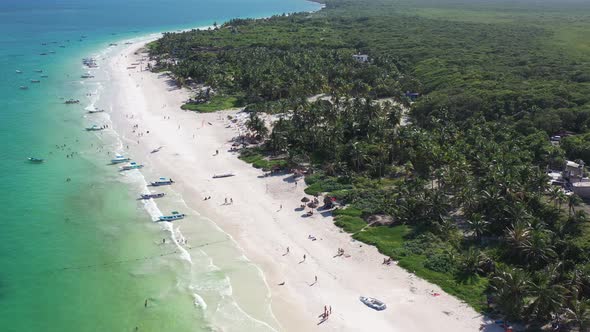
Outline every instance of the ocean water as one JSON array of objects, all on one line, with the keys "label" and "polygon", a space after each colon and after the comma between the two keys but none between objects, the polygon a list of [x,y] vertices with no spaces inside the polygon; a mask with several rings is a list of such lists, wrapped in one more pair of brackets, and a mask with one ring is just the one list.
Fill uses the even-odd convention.
[{"label": "ocean water", "polygon": [[[265,285],[258,269],[247,261],[229,237],[215,227],[212,221],[202,219],[202,233],[191,237],[191,249],[175,244],[183,238],[181,227],[157,224],[151,221],[160,211],[155,204],[136,201],[137,194],[145,190],[145,182],[139,171],[122,177],[108,162],[105,152],[116,152],[121,146],[116,132],[89,133],[83,129],[95,120],[85,110],[107,103],[108,80],[80,80],[82,57],[108,54],[108,44],[138,38],[151,33],[208,25],[235,17],[260,17],[287,12],[316,10],[320,5],[300,0],[1,0],[0,5],[0,190],[0,207],[0,331],[257,331],[281,330],[267,306]],[[182,208],[182,197],[172,193],[162,205]],[[44,164],[30,164],[26,159],[31,156],[47,159]],[[82,100],[78,105],[65,105],[64,100],[71,98]],[[195,219],[199,212],[184,208]],[[239,274],[240,284],[234,283]]]}]

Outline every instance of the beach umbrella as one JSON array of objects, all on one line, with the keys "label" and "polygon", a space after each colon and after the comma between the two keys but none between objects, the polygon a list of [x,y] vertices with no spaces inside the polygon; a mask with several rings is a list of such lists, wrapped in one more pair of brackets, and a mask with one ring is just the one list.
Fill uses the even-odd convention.
[{"label": "beach umbrella", "polygon": [[303,197],[301,200],[301,202],[304,202],[305,203],[310,201],[311,200],[307,197]]}]

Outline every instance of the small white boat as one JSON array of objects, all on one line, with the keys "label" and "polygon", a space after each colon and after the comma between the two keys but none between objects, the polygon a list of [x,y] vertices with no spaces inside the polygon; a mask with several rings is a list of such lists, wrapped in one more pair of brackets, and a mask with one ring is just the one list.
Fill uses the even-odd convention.
[{"label": "small white boat", "polygon": [[19,89],[24,90],[28,90],[28,86],[20,86]]},{"label": "small white boat", "polygon": [[90,110],[87,112],[91,114],[96,113],[100,113],[106,111],[103,109],[97,109],[93,110]]},{"label": "small white boat", "polygon": [[21,74],[23,72],[20,70],[16,70],[17,75],[18,74]]},{"label": "small white boat", "polygon": [[180,213],[176,211],[174,211],[170,214],[172,215],[165,216],[161,216],[159,217],[159,221],[164,221],[169,222],[171,221],[183,219],[185,216],[185,214]]},{"label": "small white boat", "polygon": [[141,164],[137,164],[136,162],[132,162],[129,164],[121,167],[121,171],[125,171],[129,170],[140,169],[144,167],[145,166]]},{"label": "small white boat", "polygon": [[111,163],[114,164],[116,164],[130,161],[131,159],[122,155],[118,154],[114,157],[116,158],[111,159]]},{"label": "small white boat", "polygon": [[90,73],[86,73],[82,75],[81,74],[81,78],[95,78],[93,77],[95,76]]},{"label": "small white boat", "polygon": [[88,131],[100,131],[104,129],[103,127],[97,125],[93,125],[90,127],[84,128]]},{"label": "small white boat", "polygon": [[174,183],[175,182],[171,179],[166,178],[162,177],[157,180],[158,181],[151,182],[151,186],[157,186],[170,185]]},{"label": "small white boat", "polygon": [[385,303],[374,298],[361,296],[359,300],[369,307],[376,310],[381,311],[386,309],[386,307]]}]

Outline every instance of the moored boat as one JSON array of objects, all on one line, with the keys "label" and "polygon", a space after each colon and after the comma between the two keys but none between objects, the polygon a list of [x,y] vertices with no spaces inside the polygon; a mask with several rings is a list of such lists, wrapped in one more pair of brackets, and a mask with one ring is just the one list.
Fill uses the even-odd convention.
[{"label": "moored boat", "polygon": [[162,177],[157,180],[158,181],[151,182],[151,186],[157,186],[170,185],[174,183],[175,182],[171,179]]},{"label": "moored boat", "polygon": [[35,70],[35,72],[40,73],[44,72],[42,71],[44,70]]},{"label": "moored boat", "polygon": [[161,221],[165,221],[169,222],[171,221],[183,219],[185,216],[185,214],[180,213],[176,211],[172,211],[171,215],[164,216],[160,216],[159,219]]},{"label": "moored boat", "polygon": [[42,81],[38,80],[33,80],[33,79],[29,81],[32,83],[39,83]]},{"label": "moored boat", "polygon": [[80,100],[74,99],[68,99],[70,100],[66,100],[65,103],[66,104],[76,104],[80,103]]},{"label": "moored boat", "polygon": [[101,127],[97,125],[93,125],[90,127],[84,128],[88,131],[100,131],[104,129],[104,127]]},{"label": "moored boat", "polygon": [[111,163],[114,164],[116,164],[130,161],[131,159],[122,155],[118,154],[114,157],[116,158],[111,159]]},{"label": "moored boat", "polygon": [[161,198],[165,196],[165,193],[158,193],[156,194],[142,194],[140,197],[140,199],[146,200],[149,199]]},{"label": "moored boat", "polygon": [[28,86],[20,86],[19,89],[23,90],[27,90],[28,88]]},{"label": "moored boat", "polygon": [[121,167],[121,170],[124,171],[136,169],[140,169],[144,167],[145,166],[141,164],[137,164],[136,162],[132,162],[129,164]]},{"label": "moored boat", "polygon": [[16,70],[17,75],[18,74],[21,74],[23,72],[20,70]]},{"label": "moored boat", "polygon": [[103,109],[97,109],[93,110],[89,110],[88,113],[100,113],[106,111]]},{"label": "moored boat", "polygon": [[95,76],[90,73],[86,73],[82,75],[81,74],[81,78],[95,78],[93,77]]},{"label": "moored boat", "polygon": [[373,309],[380,311],[386,309],[386,304],[381,301],[374,298],[362,296],[358,299],[366,305]]},{"label": "moored boat", "polygon": [[29,161],[32,163],[43,163],[44,161],[44,159],[32,157],[29,157],[28,160]]}]

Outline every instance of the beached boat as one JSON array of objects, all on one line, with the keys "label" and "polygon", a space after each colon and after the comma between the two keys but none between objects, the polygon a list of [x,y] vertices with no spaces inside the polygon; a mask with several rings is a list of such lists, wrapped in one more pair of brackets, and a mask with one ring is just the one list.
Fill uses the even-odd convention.
[{"label": "beached boat", "polygon": [[97,125],[93,125],[90,127],[84,128],[88,131],[100,131],[104,129],[104,128]]},{"label": "beached boat", "polygon": [[142,194],[140,197],[140,199],[146,200],[149,199],[161,198],[165,196],[165,193],[158,193],[156,194]]},{"label": "beached boat", "polygon": [[387,309],[385,303],[374,298],[368,297],[364,297],[362,296],[359,298],[361,302],[362,302],[369,307],[379,311]]},{"label": "beached boat", "polygon": [[159,219],[160,221],[164,221],[169,222],[171,221],[183,219],[185,216],[185,214],[180,213],[176,211],[174,211],[170,214],[172,215],[164,216],[160,216]]},{"label": "beached boat", "polygon": [[28,160],[29,161],[32,163],[43,163],[44,161],[44,159],[32,157],[29,157]]},{"label": "beached boat", "polygon": [[223,178],[235,176],[235,174],[233,173],[225,173],[221,174],[217,174],[213,175],[213,178]]},{"label": "beached boat", "polygon": [[95,78],[93,77],[95,76],[90,73],[86,73],[82,75],[81,74],[81,78]]},{"label": "beached boat", "polygon": [[66,100],[65,103],[66,104],[76,104],[80,103],[80,100],[74,99],[68,99],[70,100]]},{"label": "beached boat", "polygon": [[156,153],[160,151],[163,147],[161,146],[157,148],[152,150],[151,153]]},{"label": "beached boat", "polygon": [[116,164],[130,161],[131,159],[122,155],[118,154],[114,157],[116,158],[111,159],[111,163],[114,164]]},{"label": "beached boat", "polygon": [[28,88],[28,86],[20,86],[19,89],[23,90],[27,90]]},{"label": "beached boat", "polygon": [[38,80],[30,80],[31,83],[39,83],[42,81]]},{"label": "beached boat", "polygon": [[157,186],[170,185],[174,183],[175,182],[171,179],[166,178],[162,177],[157,180],[158,181],[151,182],[151,186]]},{"label": "beached boat", "polygon": [[96,113],[100,113],[106,111],[103,109],[97,109],[93,110],[90,110],[87,112],[91,114]]},{"label": "beached boat", "polygon": [[121,171],[125,171],[129,170],[140,169],[144,167],[145,166],[141,164],[137,164],[136,162],[132,162],[129,164],[121,167]]}]

